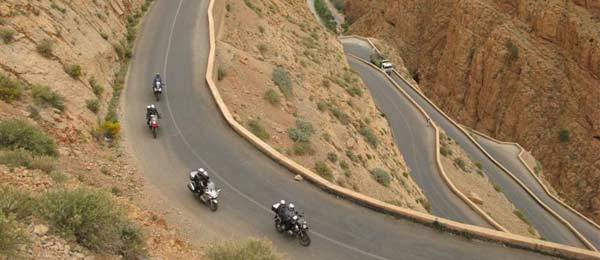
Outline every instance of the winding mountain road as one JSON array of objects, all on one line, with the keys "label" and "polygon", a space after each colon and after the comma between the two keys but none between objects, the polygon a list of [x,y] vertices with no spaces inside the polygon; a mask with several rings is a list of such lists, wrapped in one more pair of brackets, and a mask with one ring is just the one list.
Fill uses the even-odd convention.
[{"label": "winding mountain road", "polygon": [[[430,104],[403,80],[395,74],[392,74],[392,79],[421,107],[425,110],[435,123],[441,128],[464,149],[466,153],[473,161],[481,163],[484,171],[493,182],[500,186],[508,199],[525,215],[544,238],[550,241],[582,248],[586,248],[584,244],[580,241],[570,229],[553,216],[544,208],[517,183],[504,172],[495,164],[480,150],[476,146],[469,138]],[[346,53],[354,55],[365,60],[369,60],[369,56],[374,50],[368,45],[355,39],[346,39],[342,41]],[[388,88],[370,85],[367,81],[367,85],[374,96],[395,96],[398,102],[403,102],[404,96],[398,94],[396,88]],[[381,74],[373,68],[367,71],[360,67],[352,67],[361,74]],[[388,119],[398,116],[399,112],[387,114]],[[397,134],[401,134],[396,129],[392,129]],[[420,127],[417,123],[415,127]]]},{"label": "winding mountain road", "polygon": [[[378,213],[323,192],[308,183],[294,181],[289,171],[270,159],[240,137],[225,123],[215,105],[204,79],[208,51],[207,0],[163,0],[155,3],[143,22],[128,76],[122,106],[124,113],[122,120],[124,128],[123,140],[132,152],[148,182],[159,190],[171,207],[178,209],[181,217],[189,220],[189,224],[184,228],[200,240],[209,241],[216,239],[236,239],[248,237],[264,237],[272,241],[277,251],[292,259],[547,259],[547,256],[524,250],[508,248],[503,245],[467,239],[430,228],[419,224]],[[278,199],[292,200],[306,213],[311,229],[312,245],[306,249],[296,242],[280,235],[274,230],[270,205]],[[190,168],[207,167],[218,186],[223,188],[219,211],[213,213],[198,202],[185,187]],[[158,139],[153,139],[144,122],[145,105],[156,102],[162,115]],[[162,101],[154,102],[150,86],[151,79],[155,72],[160,72],[167,84]]]}]

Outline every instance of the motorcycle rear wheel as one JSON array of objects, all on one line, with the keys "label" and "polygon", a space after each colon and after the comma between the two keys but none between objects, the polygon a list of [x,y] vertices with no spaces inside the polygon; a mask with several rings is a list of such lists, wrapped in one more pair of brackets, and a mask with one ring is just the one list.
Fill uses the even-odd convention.
[{"label": "motorcycle rear wheel", "polygon": [[209,207],[213,212],[217,211],[218,207],[218,204],[213,202],[212,200],[210,201],[209,202]]},{"label": "motorcycle rear wheel", "polygon": [[283,226],[281,225],[280,224],[278,221],[275,221],[275,226],[276,230],[280,233],[283,233],[285,231]]}]

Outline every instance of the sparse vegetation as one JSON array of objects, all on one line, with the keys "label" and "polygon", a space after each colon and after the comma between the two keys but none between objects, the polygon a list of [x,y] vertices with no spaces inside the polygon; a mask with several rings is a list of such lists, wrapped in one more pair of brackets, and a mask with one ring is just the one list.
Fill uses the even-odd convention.
[{"label": "sparse vegetation", "polygon": [[318,110],[324,112],[322,111],[326,111],[329,107],[329,103],[324,100],[320,100],[317,104],[317,106]]},{"label": "sparse vegetation", "polygon": [[534,168],[534,171],[536,175],[539,175],[542,171],[542,167],[541,163],[537,160],[535,162],[536,164]]},{"label": "sparse vegetation", "polygon": [[331,0],[331,2],[336,9],[340,12],[344,12],[344,9],[345,5],[344,0]]},{"label": "sparse vegetation", "polygon": [[257,48],[263,57],[264,56],[265,56],[268,50],[268,46],[266,44],[262,43],[258,45]]},{"label": "sparse vegetation", "polygon": [[14,38],[14,31],[10,29],[4,28],[6,29],[0,29],[0,38],[2,38],[3,42],[6,44],[11,43]]},{"label": "sparse vegetation", "polygon": [[273,105],[276,105],[280,103],[280,97],[279,93],[275,90],[274,89],[270,89],[265,92],[264,99]]},{"label": "sparse vegetation", "polygon": [[226,71],[223,67],[219,67],[217,70],[217,77],[218,81],[220,81],[224,79],[227,74],[226,75]]},{"label": "sparse vegetation", "polygon": [[332,162],[332,163],[336,163],[338,159],[338,158],[337,154],[333,152],[329,152],[327,156],[328,160]]},{"label": "sparse vegetation", "polygon": [[476,162],[474,163],[476,167],[480,170],[482,170],[482,164],[480,162]]},{"label": "sparse vegetation", "polygon": [[256,136],[262,140],[268,140],[270,137],[269,133],[267,131],[262,125],[259,119],[253,119],[255,120],[250,120],[248,123],[249,130]]},{"label": "sparse vegetation", "polygon": [[281,258],[272,252],[272,248],[270,243],[260,240],[251,239],[241,242],[229,242],[215,246],[210,248],[207,256],[209,260],[279,260]]},{"label": "sparse vegetation", "polygon": [[53,139],[52,139],[44,132],[36,127],[25,121],[17,119],[7,119],[9,120],[0,121],[0,149],[24,149],[29,151],[35,155],[42,155],[53,156],[57,155],[56,146]]},{"label": "sparse vegetation", "polygon": [[323,23],[328,30],[335,32],[337,29],[337,22],[336,22],[334,17],[324,0],[315,0],[314,2],[314,6],[317,13]]},{"label": "sparse vegetation", "polygon": [[265,28],[264,27],[259,25],[258,28],[259,31],[262,35],[265,31]]},{"label": "sparse vegetation", "polygon": [[9,103],[20,98],[22,93],[22,89],[23,89],[22,85],[19,81],[10,79],[10,78],[2,74],[0,74],[0,100],[4,101]]},{"label": "sparse vegetation", "polygon": [[502,192],[502,190],[500,186],[494,183],[492,183],[492,185],[497,192]]},{"label": "sparse vegetation", "polygon": [[92,88],[93,93],[99,98],[101,97],[104,91],[104,88],[100,85],[99,85],[94,77],[91,77],[88,81],[88,82]]},{"label": "sparse vegetation", "polygon": [[333,181],[333,175],[332,170],[328,167],[326,163],[322,161],[317,161],[315,164],[315,170],[317,174],[326,179],[329,181]]},{"label": "sparse vegetation", "polygon": [[350,121],[350,116],[348,116],[345,112],[341,111],[338,107],[334,106],[331,106],[330,109],[331,113],[335,116],[333,117],[337,118],[342,124],[347,125]]},{"label": "sparse vegetation", "polygon": [[273,70],[272,75],[272,80],[274,84],[278,86],[280,90],[286,98],[291,98],[293,95],[292,86],[292,82],[288,71],[281,67],[277,67]]},{"label": "sparse vegetation", "polygon": [[288,134],[289,138],[295,142],[310,143],[310,138],[315,131],[311,123],[306,121],[298,120],[296,120],[296,128],[289,128],[288,130]]},{"label": "sparse vegetation", "polygon": [[120,124],[117,122],[109,121],[105,121],[102,127],[104,135],[109,138],[113,138],[113,139],[119,136],[120,130]]},{"label": "sparse vegetation", "polygon": [[371,146],[376,147],[378,146],[379,142],[379,140],[375,133],[371,128],[367,126],[363,126],[360,130],[360,133]]},{"label": "sparse vegetation", "polygon": [[389,173],[383,169],[379,168],[377,168],[372,171],[372,175],[375,180],[382,185],[387,187],[390,185],[391,181],[391,177]]},{"label": "sparse vegetation", "polygon": [[440,147],[440,152],[443,156],[447,157],[451,156],[453,152],[452,151],[450,147],[446,145],[442,144],[441,149]]},{"label": "sparse vegetation", "polygon": [[117,254],[123,254],[126,259],[143,252],[144,242],[141,230],[126,219],[123,211],[113,203],[109,195],[103,192],[80,189],[70,191],[57,191],[44,194],[40,201],[39,214],[50,224],[52,232],[58,234],[67,239],[73,239],[83,246],[96,252],[111,252]]},{"label": "sparse vegetation", "polygon": [[348,163],[344,160],[340,160],[339,164],[342,169],[344,170],[348,170],[349,168],[349,167]]},{"label": "sparse vegetation", "polygon": [[570,133],[568,129],[562,129],[559,133],[559,138],[561,142],[565,143],[569,142],[570,138]]},{"label": "sparse vegetation", "polygon": [[513,215],[514,214],[520,219],[524,222],[528,224],[529,226],[530,224],[530,223],[526,216],[518,209],[516,209],[513,211]]},{"label": "sparse vegetation", "polygon": [[94,113],[98,113],[99,109],[99,100],[97,99],[88,99],[90,100],[86,100],[86,106],[90,111]]},{"label": "sparse vegetation", "polygon": [[64,70],[65,72],[74,79],[78,79],[81,75],[82,74],[81,67],[80,65],[72,64],[64,66]]},{"label": "sparse vegetation", "polygon": [[48,39],[44,39],[38,43],[36,47],[36,51],[41,55],[46,58],[51,58],[53,55],[53,43]]},{"label": "sparse vegetation", "polygon": [[0,164],[6,165],[10,167],[24,167],[30,169],[38,169],[48,173],[52,172],[56,168],[55,159],[49,156],[39,156],[33,155],[30,151],[22,149],[16,149],[14,150],[0,150]]},{"label": "sparse vegetation", "polygon": [[468,172],[468,170],[465,160],[464,160],[461,158],[456,158],[455,157],[454,162],[456,165],[457,166],[465,172]]},{"label": "sparse vegetation", "polygon": [[293,148],[293,152],[294,154],[300,156],[307,155],[312,155],[315,153],[314,149],[311,145],[310,143],[306,143],[300,142],[302,143],[294,143]]},{"label": "sparse vegetation", "polygon": [[31,89],[31,93],[35,103],[38,105],[48,105],[53,107],[63,112],[65,108],[64,101],[64,97],[46,86],[37,85],[33,85]]},{"label": "sparse vegetation", "polygon": [[252,1],[253,0],[244,0],[244,2],[248,8],[249,7],[252,10],[260,17],[262,17],[262,9],[254,4]]},{"label": "sparse vegetation", "polygon": [[27,241],[27,238],[24,233],[21,229],[17,227],[17,223],[13,215],[5,215],[0,209],[0,255],[9,256],[14,255],[17,247]]}]

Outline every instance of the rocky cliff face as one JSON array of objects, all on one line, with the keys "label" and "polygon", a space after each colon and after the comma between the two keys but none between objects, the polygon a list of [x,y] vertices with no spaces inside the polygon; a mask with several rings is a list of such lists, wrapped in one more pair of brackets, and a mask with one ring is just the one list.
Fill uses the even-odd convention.
[{"label": "rocky cliff face", "polygon": [[370,1],[348,0],[346,8],[347,16],[352,22],[350,33],[376,37],[394,44],[403,55],[406,65],[425,93],[453,117],[462,123],[498,138],[517,142],[533,152],[545,168],[545,176],[568,203],[600,222],[600,100],[600,3],[596,1],[471,0],[453,1],[407,0],[386,0]]}]

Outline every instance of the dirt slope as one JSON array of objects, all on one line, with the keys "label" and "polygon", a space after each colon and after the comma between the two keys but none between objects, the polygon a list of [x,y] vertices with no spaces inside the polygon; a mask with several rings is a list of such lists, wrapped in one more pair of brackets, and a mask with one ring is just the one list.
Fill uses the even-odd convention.
[{"label": "dirt slope", "polygon": [[343,55],[342,48],[335,36],[318,25],[304,1],[274,1],[248,0],[244,1],[223,1],[216,4],[224,16],[217,45],[217,67],[221,75],[217,84],[225,100],[236,119],[281,152],[339,185],[353,189],[382,200],[425,212],[425,198],[411,178],[403,158],[395,146],[386,120],[377,109],[359,77],[349,69]]},{"label": "dirt slope", "polygon": [[377,37],[393,44],[402,54],[406,65],[425,93],[459,122],[503,140],[519,142],[541,160],[545,176],[567,202],[600,222],[600,164],[600,81],[600,7],[597,1],[535,1],[527,0],[513,1],[491,0],[440,1],[420,0],[389,0],[367,1],[348,0],[345,13],[352,23],[350,33]]}]

